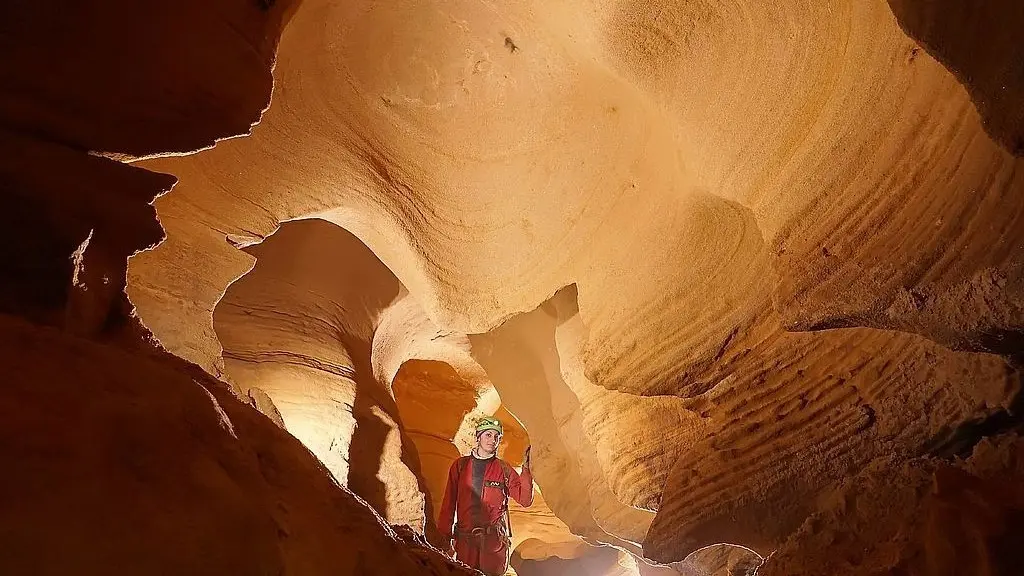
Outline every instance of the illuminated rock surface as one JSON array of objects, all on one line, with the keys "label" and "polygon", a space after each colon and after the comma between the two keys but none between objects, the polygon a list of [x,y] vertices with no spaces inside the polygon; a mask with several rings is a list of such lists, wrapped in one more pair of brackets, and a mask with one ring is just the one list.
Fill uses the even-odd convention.
[{"label": "illuminated rock surface", "polygon": [[[15,2],[0,8],[0,92],[2,333],[12,377],[2,399],[8,492],[26,495],[1,512],[10,537],[0,573],[109,573],[120,550],[130,572],[231,573],[443,573],[456,569],[416,539],[437,540],[433,520],[448,463],[470,448],[472,418],[495,413],[509,424],[503,455],[517,467],[530,443],[540,497],[534,509],[512,509],[517,568],[524,574],[740,574],[765,556],[759,575],[1011,574],[1021,542],[1020,366],[1024,365],[1024,89],[1021,3],[902,0],[675,2],[572,0],[565,2],[192,0],[145,12],[120,0],[104,3]],[[198,566],[215,532],[224,541],[207,565]],[[68,555],[29,555],[45,545]]]}]

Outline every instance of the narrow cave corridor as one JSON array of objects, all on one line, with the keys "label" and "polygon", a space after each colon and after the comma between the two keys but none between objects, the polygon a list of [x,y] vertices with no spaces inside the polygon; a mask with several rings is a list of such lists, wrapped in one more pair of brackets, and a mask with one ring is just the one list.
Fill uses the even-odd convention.
[{"label": "narrow cave corridor", "polygon": [[[557,374],[558,351],[554,349],[552,318],[541,311],[523,317],[538,325],[513,334],[467,335],[443,334],[432,324],[391,271],[355,236],[330,222],[315,219],[286,222],[263,242],[242,248],[256,259],[253,269],[230,285],[214,311],[214,325],[224,360],[224,378],[237,393],[300,440],[326,465],[336,480],[368,503],[390,524],[407,526],[441,548],[435,525],[450,464],[473,447],[473,423],[481,416],[496,416],[506,425],[498,455],[513,466],[521,466],[524,450],[532,441],[498,394],[502,385],[531,420],[542,414],[551,424],[537,424],[544,447],[564,434],[554,420],[569,418],[572,440],[586,442],[578,424],[582,413],[576,394]],[[642,563],[646,574],[657,574],[656,567],[630,558],[628,551],[639,553],[638,538],[628,542],[601,530],[594,518],[573,522],[589,522],[589,541],[579,526],[569,529],[540,493],[529,510],[510,501],[513,558],[524,574],[558,570],[588,574],[611,570],[610,574],[638,574]],[[594,487],[593,501],[614,498],[596,487],[605,483],[591,446],[564,445],[540,469],[579,469],[573,482]],[[545,409],[538,401],[553,393],[569,404]],[[691,557],[683,564],[704,569],[706,561],[726,563],[726,559]],[[631,520],[647,526],[649,513],[634,513]],[[557,300],[573,306],[571,289]],[[609,539],[626,549],[599,546]],[[579,506],[559,498],[559,507]],[[569,479],[549,476],[561,486]],[[663,568],[663,574],[677,574],[673,568]],[[502,330],[521,324],[513,319]],[[534,342],[541,347],[538,351],[527,350]],[[630,508],[620,511],[629,522]]]},{"label": "narrow cave corridor", "polygon": [[[6,369],[0,391],[0,575],[388,576],[480,574],[450,555],[440,512],[453,461],[478,449],[478,422],[492,416],[504,424],[495,456],[533,482],[533,505],[509,504],[508,576],[1020,576],[1018,551],[1024,544],[1024,110],[1024,4],[1017,0],[739,0],[715,3],[671,0],[506,0],[187,0],[143,5],[125,0],[17,0],[0,5],[0,347]],[[478,452],[469,478],[482,491],[509,485]]]}]

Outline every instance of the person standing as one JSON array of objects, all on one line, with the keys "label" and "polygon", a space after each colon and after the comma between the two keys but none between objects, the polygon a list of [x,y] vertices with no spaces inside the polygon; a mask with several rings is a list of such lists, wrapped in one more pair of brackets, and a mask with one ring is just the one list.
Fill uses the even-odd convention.
[{"label": "person standing", "polygon": [[496,456],[503,430],[500,420],[492,417],[483,417],[475,428],[476,443],[470,455],[458,458],[450,468],[439,517],[438,527],[448,546],[449,555],[489,576],[502,576],[507,572],[511,551],[511,529],[508,511],[508,496],[527,508],[533,504],[533,482],[530,467],[530,447],[527,447],[521,474],[516,472],[509,464]]}]

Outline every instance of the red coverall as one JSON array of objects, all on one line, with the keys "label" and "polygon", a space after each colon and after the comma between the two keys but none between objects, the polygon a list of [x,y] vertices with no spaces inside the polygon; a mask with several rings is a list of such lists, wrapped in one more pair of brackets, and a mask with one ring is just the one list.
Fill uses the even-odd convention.
[{"label": "red coverall", "polygon": [[[511,542],[507,526],[507,505],[509,494],[521,505],[528,507],[533,503],[533,484],[531,471],[525,467],[521,475],[505,462],[496,457],[490,458],[485,468],[479,499],[473,488],[473,456],[463,456],[451,465],[439,517],[438,527],[443,537],[454,538],[457,559],[489,576],[502,576],[508,570]],[[457,525],[451,530],[457,515]]]}]

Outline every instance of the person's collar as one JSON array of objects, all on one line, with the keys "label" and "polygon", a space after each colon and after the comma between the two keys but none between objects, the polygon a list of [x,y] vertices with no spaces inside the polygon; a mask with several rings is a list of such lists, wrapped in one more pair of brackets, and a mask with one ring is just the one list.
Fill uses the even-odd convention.
[{"label": "person's collar", "polygon": [[496,455],[496,453],[493,453],[489,456],[485,457],[478,454],[477,450],[478,449],[474,447],[471,451],[471,455],[475,458],[481,460],[488,460],[494,458]]}]

